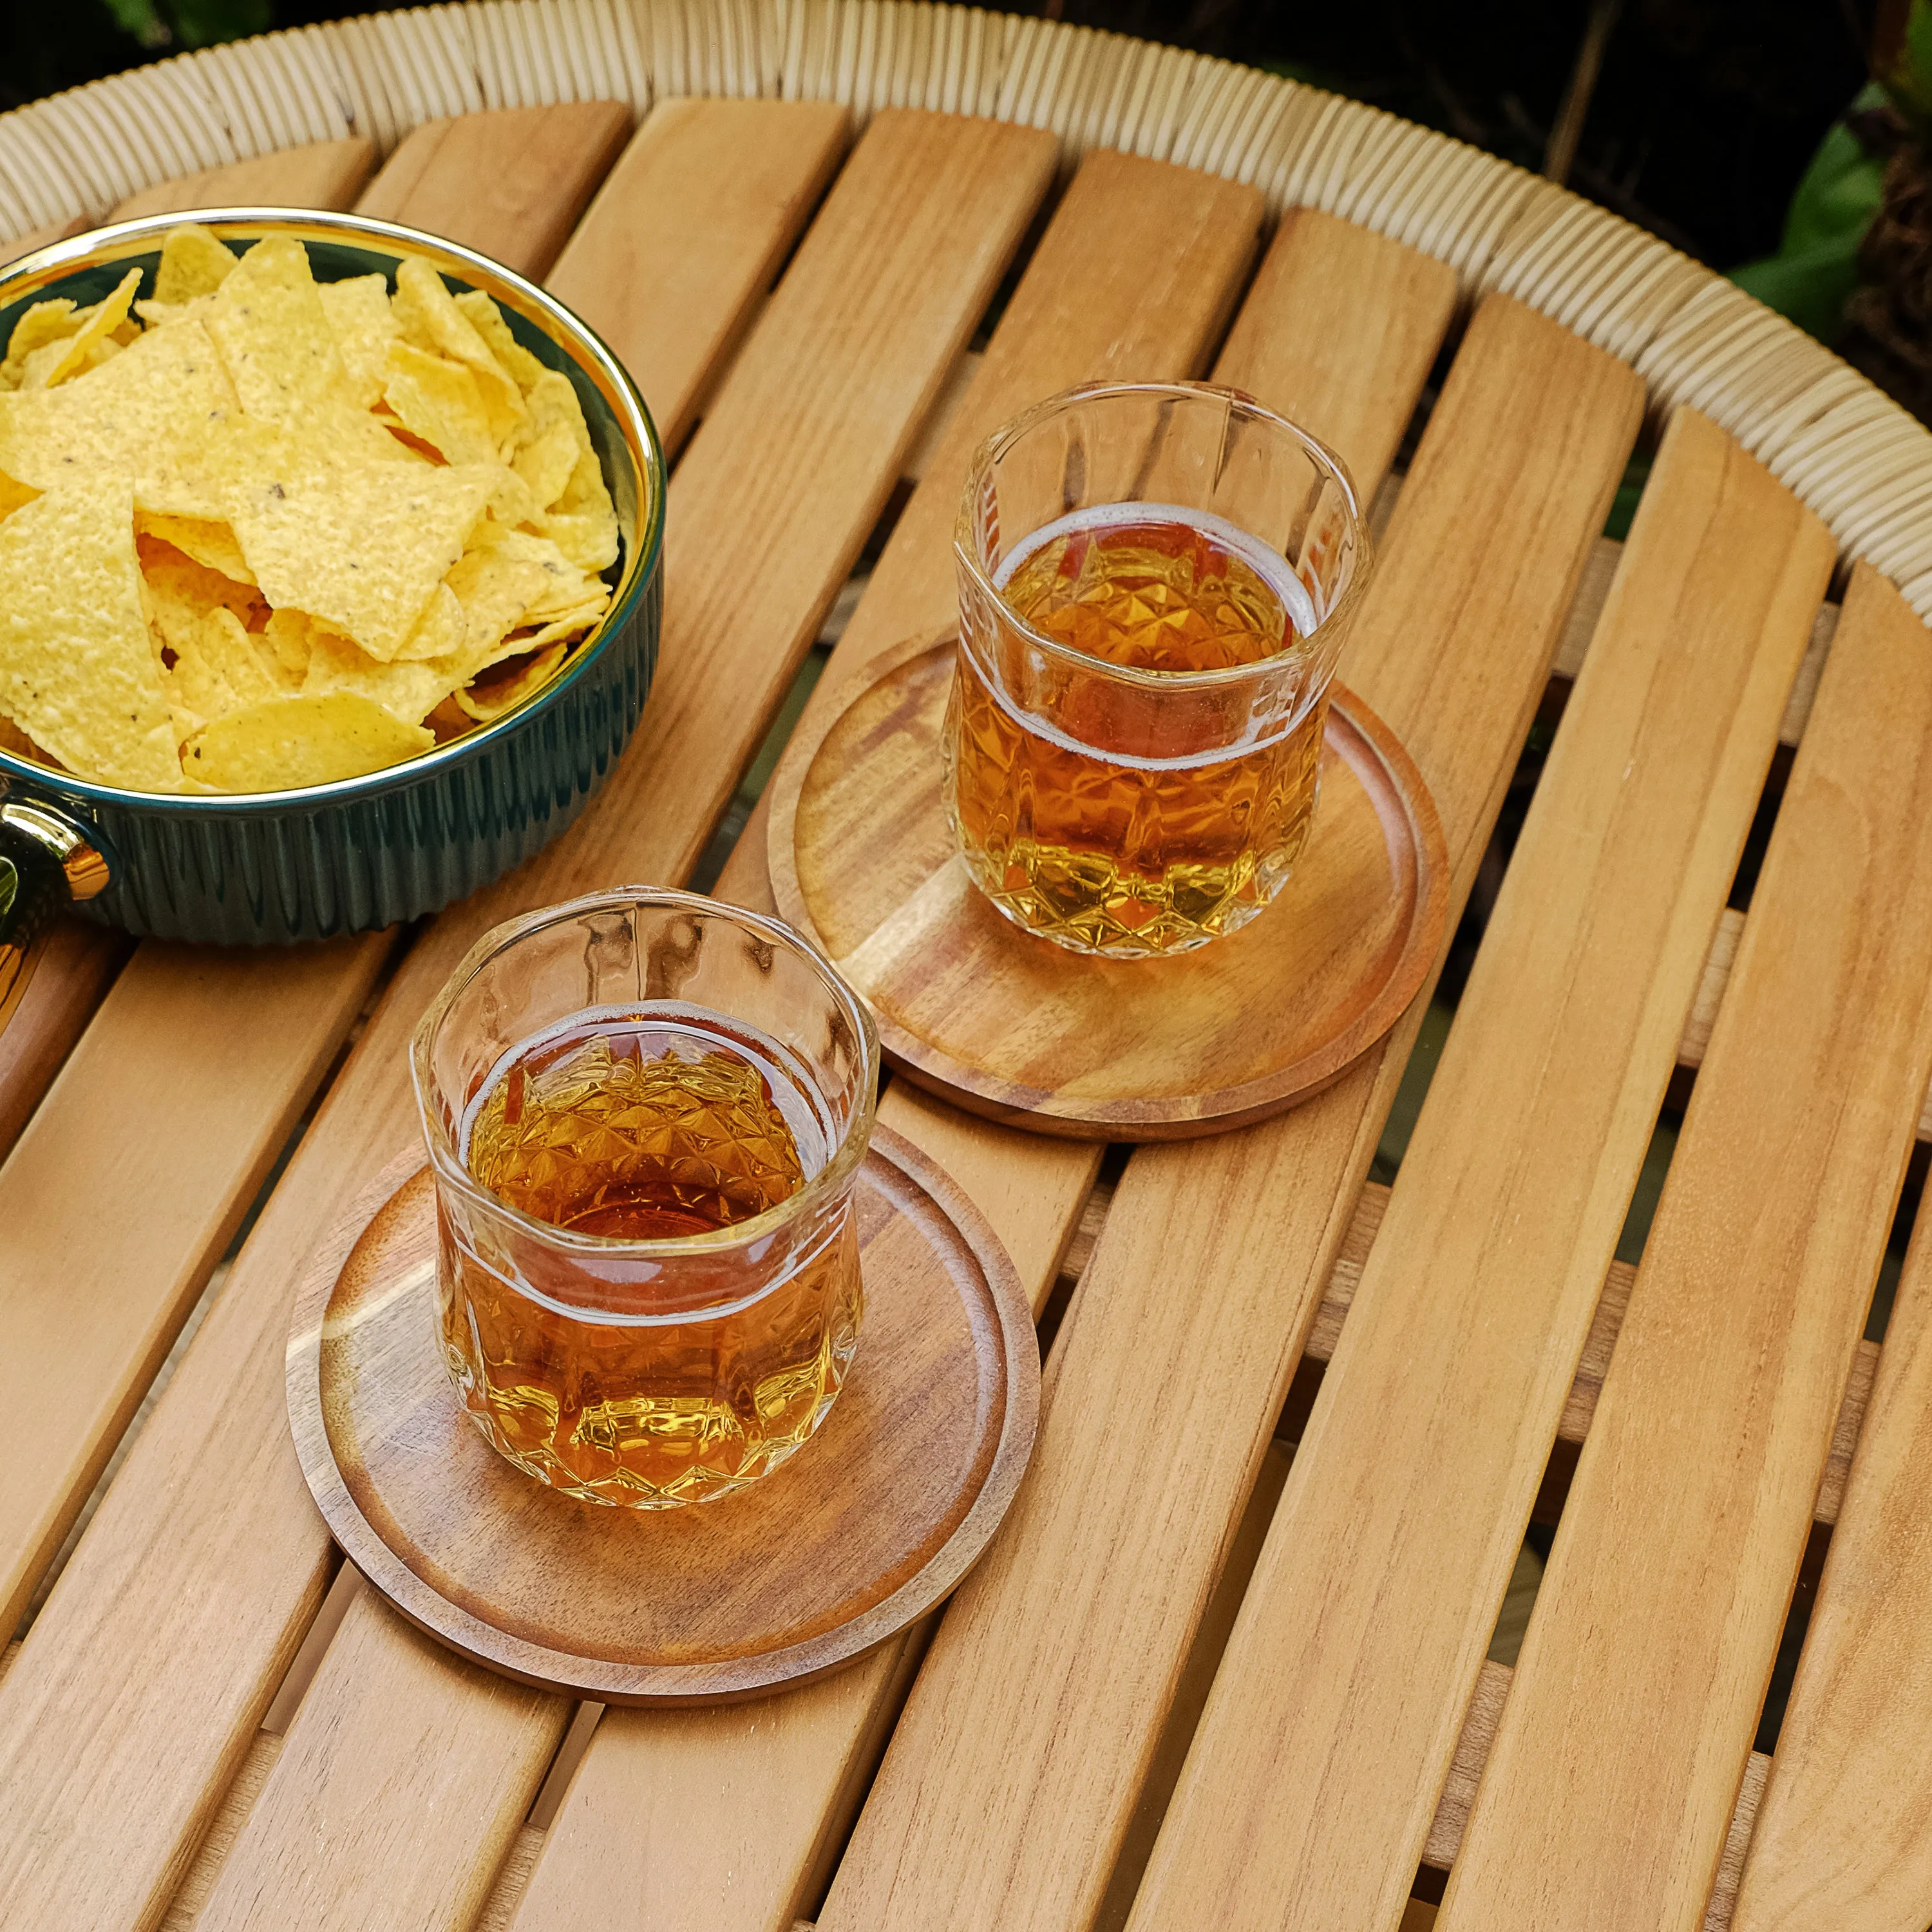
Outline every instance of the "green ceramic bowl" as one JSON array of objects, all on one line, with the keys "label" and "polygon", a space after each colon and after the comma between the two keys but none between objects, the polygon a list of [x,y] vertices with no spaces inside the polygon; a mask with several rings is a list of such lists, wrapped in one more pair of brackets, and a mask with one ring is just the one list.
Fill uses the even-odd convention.
[{"label": "green ceramic bowl", "polygon": [[[471,250],[400,226],[351,214],[239,208],[196,214],[194,219],[233,242],[288,232],[304,243],[318,281],[393,270],[405,254],[427,257],[457,291],[479,288],[496,300],[520,344],[574,383],[615,506],[622,541],[609,611],[559,678],[504,717],[416,758],[365,776],[299,790],[224,796],[153,794],[94,784],[0,752],[0,946],[18,946],[70,899],[91,916],[137,933],[207,943],[287,943],[379,928],[436,910],[530,857],[570,824],[606,777],[634,730],[655,668],[659,626],[666,466],[654,427],[634,382],[596,334],[535,285]],[[146,295],[164,236],[184,218],[171,214],[120,224],[53,244],[0,272],[0,344],[31,303],[63,294],[84,304],[100,299],[134,265],[142,267]]]}]

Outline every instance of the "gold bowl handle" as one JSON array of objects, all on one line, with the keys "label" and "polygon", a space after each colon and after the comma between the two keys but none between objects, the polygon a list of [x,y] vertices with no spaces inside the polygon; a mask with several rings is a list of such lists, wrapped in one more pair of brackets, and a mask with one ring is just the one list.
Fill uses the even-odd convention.
[{"label": "gold bowl handle", "polygon": [[23,995],[43,948],[41,943],[58,914],[68,905],[98,895],[110,882],[109,862],[83,829],[56,808],[35,800],[0,798],[0,1028],[4,1028]]}]

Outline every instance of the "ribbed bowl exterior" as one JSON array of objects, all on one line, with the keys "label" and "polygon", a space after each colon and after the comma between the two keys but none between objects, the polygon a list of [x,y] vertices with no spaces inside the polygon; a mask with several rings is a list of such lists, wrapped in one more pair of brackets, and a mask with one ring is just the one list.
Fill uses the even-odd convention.
[{"label": "ribbed bowl exterior", "polygon": [[661,580],[654,575],[635,608],[569,683],[460,755],[412,778],[400,774],[368,793],[310,805],[231,808],[203,799],[185,812],[179,806],[106,803],[66,791],[50,773],[14,788],[14,796],[40,796],[98,830],[113,868],[109,890],[76,910],[137,934],[220,944],[275,944],[322,939],[413,920],[467,895],[536,854],[573,822],[604,780],[633,734],[655,669],[661,608]]},{"label": "ribbed bowl exterior", "polygon": [[[664,462],[641,396],[608,348],[579,320],[512,272],[454,244],[359,216],[236,209],[196,214],[219,234],[296,233],[325,278],[392,269],[402,253],[421,254],[448,276],[493,295],[523,346],[572,379],[611,490],[626,550],[610,614],[555,682],[502,718],[415,760],[357,778],[299,791],[234,796],[145,794],[65,779],[59,771],[0,752],[0,795],[52,805],[109,861],[109,886],[77,910],[140,935],[214,944],[272,944],[320,940],[416,919],[470,893],[536,854],[574,820],[605,778],[634,732],[656,670],[661,619]],[[152,268],[172,215],[123,224],[40,252],[0,274],[0,340],[29,302],[57,293],[97,301],[132,261]]]}]

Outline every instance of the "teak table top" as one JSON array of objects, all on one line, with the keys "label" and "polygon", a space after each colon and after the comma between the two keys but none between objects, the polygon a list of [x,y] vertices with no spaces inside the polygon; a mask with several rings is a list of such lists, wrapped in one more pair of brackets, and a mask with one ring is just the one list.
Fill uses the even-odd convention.
[{"label": "teak table top", "polygon": [[[635,371],[673,453],[662,668],[636,743],[579,826],[538,861],[427,926],[298,951],[225,955],[64,931],[0,1044],[0,1626],[25,1635],[0,1654],[0,1925],[10,1932],[556,1931],[596,1924],[833,1932],[1919,1932],[1932,1918],[1932,1258],[1914,1240],[1883,1325],[1868,1318],[1932,1076],[1932,639],[1886,580],[1861,565],[1837,601],[1825,527],[1727,434],[1688,407],[1670,418],[1627,542],[1599,537],[1645,412],[1635,371],[1506,295],[1460,312],[1450,267],[1324,213],[1293,209],[1267,235],[1258,191],[1181,166],[1096,149],[1061,180],[1057,140],[1038,128],[896,108],[856,132],[836,105],[698,98],[494,110],[416,128],[376,171],[370,142],[324,142],[147,190],[141,210],[254,201],[364,208],[455,237],[548,282]],[[284,1345],[294,1285],[353,1196],[415,1136],[404,1045],[426,1001],[477,933],[513,911],[620,880],[687,881],[790,697],[838,604],[837,672],[952,615],[951,519],[973,444],[1018,406],[1081,379],[1208,376],[1256,394],[1335,445],[1385,520],[1379,568],[1343,676],[1401,737],[1431,787],[1448,839],[1450,934],[1479,883],[1487,916],[1447,1033],[1412,1060],[1428,997],[1340,1082],[1293,1112],[1225,1136],[1113,1153],[975,1120],[895,1081],[880,1116],[954,1178],[1003,1236],[1052,1344],[1034,1464],[993,1547],[943,1612],[837,1676],[732,1709],[599,1712],[470,1666],[417,1634],[340,1563],[302,1479],[284,1412]],[[1636,1268],[1613,1258],[1660,1116],[1689,1102]],[[1561,1516],[1519,1655],[1493,1640],[1529,1526]],[[1369,1175],[1405,1072],[1431,1076],[1390,1189]],[[769,907],[760,812],[716,890]],[[1796,1681],[1769,1757],[1754,1749],[1774,1661],[1802,1636]],[[1532,724],[1550,749],[1528,805],[1498,823]]]}]

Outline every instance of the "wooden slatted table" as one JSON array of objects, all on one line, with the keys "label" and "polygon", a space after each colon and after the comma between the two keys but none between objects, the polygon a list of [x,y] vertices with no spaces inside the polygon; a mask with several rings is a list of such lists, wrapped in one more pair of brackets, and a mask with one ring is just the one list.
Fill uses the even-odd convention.
[{"label": "wooden slatted table", "polygon": [[[1932,1079],[1932,561],[1912,517],[1932,496],[1932,440],[1670,252],[1522,176],[1286,82],[946,10],[530,4],[358,22],[228,51],[0,120],[1,254],[101,215],[250,202],[363,208],[453,237],[547,281],[637,373],[673,454],[662,670],[634,746],[583,822],[538,861],[424,927],[282,953],[219,953],[64,930],[0,1042],[0,1912],[7,1932],[556,1931],[590,1924],[828,1932],[1288,1931],[1920,1932],[1932,1918],[1932,1235],[1873,1306]],[[826,657],[847,668],[951,613],[950,523],[973,446],[1019,406],[1082,379],[1208,376],[1254,393],[1330,440],[1377,502],[1383,555],[1346,675],[1406,740],[1440,806],[1465,935],[1447,1044],[1424,1009],[1316,1101],[1244,1132],[1109,1154],[980,1123],[893,1084],[882,1114],[958,1178],[1007,1241],[1051,1344],[1035,1466],[994,1547],[944,1612],[838,1678],[718,1712],[601,1712],[492,1678],[414,1634],[340,1562],[302,1484],[283,1418],[282,1338],[301,1264],[368,1178],[413,1138],[404,1044],[425,1002],[476,934],[512,912],[619,880],[688,880],[768,907],[759,785]],[[1654,1224],[1618,1247],[1661,1115],[1683,1123]],[[1627,542],[1599,535],[1639,436],[1656,456]],[[1810,1615],[1781,1729],[1764,1706],[1796,1610]],[[1498,1613],[1522,1621],[1526,1532],[1549,1556],[1519,1653]],[[1540,777],[1497,834],[1533,722]],[[200,87],[232,131],[194,145]]]}]

